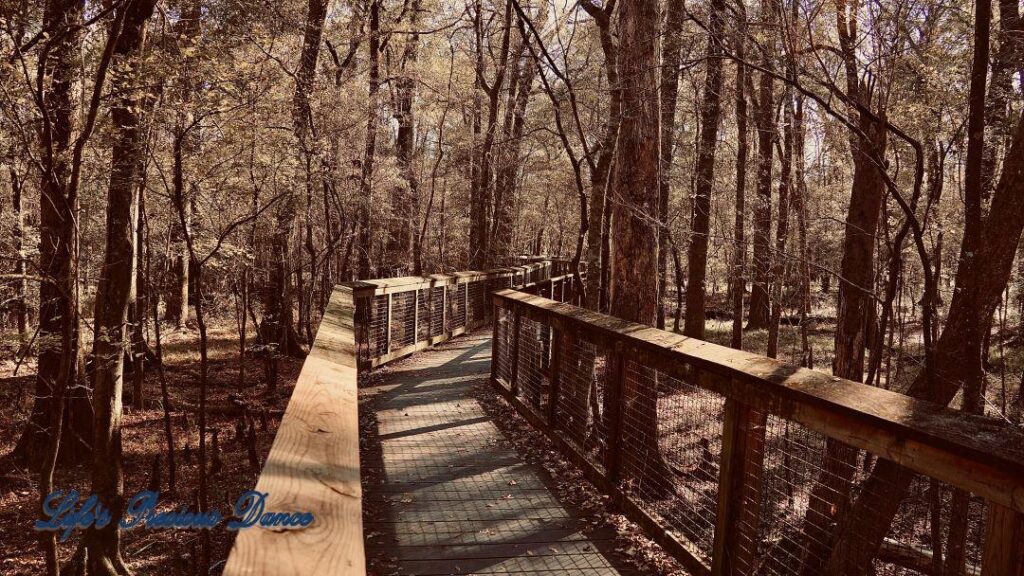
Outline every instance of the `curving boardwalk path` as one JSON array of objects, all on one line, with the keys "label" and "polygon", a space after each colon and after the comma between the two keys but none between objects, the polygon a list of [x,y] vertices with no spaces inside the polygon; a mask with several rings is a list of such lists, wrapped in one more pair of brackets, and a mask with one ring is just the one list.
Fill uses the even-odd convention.
[{"label": "curving boardwalk path", "polygon": [[489,378],[491,348],[489,334],[463,337],[434,349],[424,351],[380,370],[360,391],[364,528],[370,574],[440,575],[445,574],[633,574],[612,559],[613,534],[606,532],[583,533],[583,522],[557,500],[551,489],[551,480],[542,467],[523,462],[474,397],[472,388]]}]

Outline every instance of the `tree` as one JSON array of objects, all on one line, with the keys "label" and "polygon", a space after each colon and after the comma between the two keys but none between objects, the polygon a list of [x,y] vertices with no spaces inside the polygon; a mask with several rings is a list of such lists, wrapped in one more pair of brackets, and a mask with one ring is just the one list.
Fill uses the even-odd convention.
[{"label": "tree", "polygon": [[[877,158],[884,158],[887,144],[887,127],[881,119],[885,116],[885,89],[863,81],[855,47],[858,27],[857,13],[843,0],[836,3],[836,23],[846,81],[846,96],[858,129],[848,131],[854,173],[845,226],[838,298],[833,375],[855,381],[862,381],[867,340],[866,329],[868,316],[874,317],[874,305],[870,296],[874,283],[874,249],[885,185]],[[856,450],[838,441],[829,440],[823,470],[812,493],[805,521],[805,537],[809,545],[805,570],[812,574],[816,568],[814,558],[825,558],[824,548],[833,540],[827,525],[846,508]]]},{"label": "tree", "polygon": [[[196,108],[196,93],[202,84],[201,80],[194,77],[193,69],[197,66],[202,14],[202,0],[181,0],[181,16],[175,25],[180,43],[176,51],[183,61],[180,71],[180,80],[176,92],[180,107],[177,111],[174,129],[176,145],[173,149],[174,161],[174,184],[182,189],[178,193],[191,198],[198,194],[197,178],[190,178],[188,162],[198,159],[202,140],[197,119],[200,115]],[[184,237],[191,233],[193,205],[189,202],[190,209],[185,223],[172,228],[175,256],[172,265],[174,279],[167,294],[166,305],[166,318],[181,330],[185,329],[189,318],[190,285],[189,257]]]},{"label": "tree", "polygon": [[360,279],[369,279],[372,275],[371,268],[372,238],[370,228],[370,208],[372,201],[372,186],[376,151],[377,129],[379,123],[380,53],[380,0],[370,0],[369,19],[369,40],[368,44],[369,54],[368,93],[366,132],[365,144],[360,176],[359,213],[358,273]]},{"label": "tree", "polygon": [[742,349],[743,321],[743,303],[746,286],[745,268],[746,264],[745,213],[746,179],[748,148],[748,121],[746,91],[748,79],[746,66],[743,61],[746,56],[747,34],[747,16],[742,0],[738,3],[737,30],[734,40],[736,59],[735,92],[735,107],[737,148],[735,166],[734,240],[732,270],[732,306],[733,316],[731,346],[737,349]]},{"label": "tree", "polygon": [[[121,401],[129,306],[133,300],[136,274],[137,203],[144,148],[138,68],[145,41],[146,24],[152,13],[157,0],[132,0],[120,7],[111,34],[118,37],[114,44],[112,64],[116,71],[112,83],[116,96],[110,110],[115,132],[112,146],[110,177],[107,195],[106,248],[96,299],[92,381],[95,424],[93,447],[92,491],[110,510],[113,518],[121,518],[124,508],[121,438]],[[121,556],[118,522],[111,522],[102,528],[91,528],[85,533],[80,561],[86,573],[98,576],[130,574]]]},{"label": "tree", "polygon": [[398,67],[398,77],[395,81],[393,115],[398,125],[395,147],[396,159],[406,188],[396,188],[390,199],[392,212],[386,249],[389,265],[406,270],[413,253],[413,230],[416,216],[415,208],[418,204],[418,181],[414,167],[415,125],[416,65],[418,57],[419,35],[416,30],[419,24],[422,9],[420,0],[413,0],[410,6],[408,25],[412,32],[407,35]]},{"label": "tree", "polygon": [[696,170],[696,186],[691,223],[691,238],[688,253],[688,277],[686,289],[686,313],[683,334],[697,338],[704,338],[705,316],[705,282],[707,267],[708,237],[710,232],[711,202],[714,184],[714,167],[721,107],[720,102],[720,93],[722,89],[722,68],[721,43],[723,39],[725,4],[723,0],[715,0],[711,3],[706,54],[707,66],[701,109],[701,129]]},{"label": "tree", "polygon": [[[662,62],[660,83],[661,93],[661,177],[659,197],[659,211],[662,221],[659,233],[659,243],[662,248],[658,255],[658,270],[659,284],[658,288],[657,327],[665,329],[665,315],[664,300],[667,284],[667,259],[670,234],[669,209],[671,193],[670,174],[674,159],[675,125],[680,69],[682,54],[682,32],[685,16],[685,5],[681,2],[672,2],[666,7],[665,26],[662,43]],[[711,68],[711,63],[709,59],[709,73]]]},{"label": "tree", "polygon": [[[653,0],[638,0],[620,5],[617,29],[619,41],[619,68],[622,103],[622,111],[615,156],[611,224],[610,314],[626,320],[651,325],[656,323],[658,230],[660,219],[658,212],[660,165],[660,110],[656,71],[658,67],[658,41],[660,30],[658,3]],[[645,470],[654,477],[668,478],[671,474],[658,448],[657,397],[656,378],[650,377],[622,388],[622,418],[635,423],[637,434],[631,445],[623,447],[624,469]],[[649,376],[653,376],[646,367],[639,369]]]},{"label": "tree", "polygon": [[772,203],[771,198],[773,155],[776,132],[774,120],[775,100],[773,74],[775,70],[776,46],[775,27],[777,22],[778,0],[761,0],[761,18],[765,21],[766,37],[760,47],[761,64],[763,68],[759,76],[757,93],[750,92],[754,105],[754,121],[757,134],[757,159],[756,192],[754,208],[753,261],[753,282],[749,308],[749,317],[747,328],[751,330],[768,328],[770,309],[769,283],[771,267],[771,256],[770,239],[772,216]]},{"label": "tree", "polygon": [[612,28],[612,18],[617,0],[610,0],[601,8],[589,0],[583,0],[579,4],[592,18],[597,28],[604,58],[604,72],[606,77],[608,94],[608,105],[603,134],[594,160],[589,147],[585,145],[585,154],[590,168],[590,194],[588,215],[587,254],[586,259],[588,272],[585,283],[586,306],[594,310],[600,309],[602,301],[608,301],[602,295],[608,292],[608,287],[601,279],[610,259],[606,245],[605,222],[609,219],[607,207],[609,186],[612,180],[617,136],[621,120],[621,100],[620,73],[618,67],[618,51]]}]

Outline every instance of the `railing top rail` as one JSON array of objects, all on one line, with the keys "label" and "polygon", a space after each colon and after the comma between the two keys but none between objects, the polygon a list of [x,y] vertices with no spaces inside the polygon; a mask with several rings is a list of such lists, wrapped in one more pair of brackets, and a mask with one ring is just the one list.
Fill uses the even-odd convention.
[{"label": "railing top rail", "polygon": [[290,573],[356,575],[365,573],[360,478],[357,373],[351,294],[336,289],[331,297],[311,350],[304,363],[255,489],[267,494],[266,511],[313,512],[314,523],[302,531],[255,529],[239,531],[223,574],[240,575],[280,573],[284,565]]},{"label": "railing top rail", "polygon": [[966,413],[906,395],[798,367],[777,360],[653,328],[515,290],[503,290],[494,294],[495,304],[507,308],[513,306],[528,317],[544,321],[556,329],[566,330],[605,346],[623,346],[637,354],[637,360],[674,375],[684,376],[701,386],[798,423],[922,473],[973,492],[1019,512],[1024,512],[1024,433],[997,419]]},{"label": "railing top rail", "polygon": [[516,266],[506,267],[483,271],[462,271],[449,274],[437,274],[425,276],[412,276],[356,281],[339,284],[340,288],[355,291],[374,291],[380,294],[385,294],[390,291],[404,291],[421,288],[469,282],[490,277],[499,277],[519,272],[528,272],[543,268],[549,263],[541,262]]}]

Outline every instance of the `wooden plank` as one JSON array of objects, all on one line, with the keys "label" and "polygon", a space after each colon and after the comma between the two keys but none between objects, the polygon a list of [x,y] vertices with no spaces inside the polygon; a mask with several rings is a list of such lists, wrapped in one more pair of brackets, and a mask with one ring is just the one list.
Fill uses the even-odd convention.
[{"label": "wooden plank", "polygon": [[357,370],[355,365],[354,312],[352,292],[336,289],[333,293],[311,351],[303,367],[256,487],[258,491],[267,493],[267,511],[309,511],[315,515],[314,524],[303,530],[270,530],[254,527],[239,531],[224,570],[225,575],[365,575],[365,560],[363,544],[357,402]]},{"label": "wooden plank", "polygon": [[623,410],[622,401],[625,376],[625,360],[623,356],[621,346],[617,346],[610,353],[610,368],[608,372],[608,379],[605,385],[606,402],[607,410],[605,414],[608,438],[605,463],[606,473],[609,483],[616,486],[619,480],[621,464],[622,424]]},{"label": "wooden plank", "polygon": [[982,576],[1024,576],[1024,515],[989,501],[988,506],[986,527],[985,544],[982,567]]},{"label": "wooden plank", "polygon": [[761,483],[765,437],[765,416],[748,405],[733,399],[727,399],[725,405],[715,533],[713,548],[712,575],[717,576],[734,576],[754,574],[756,566],[754,554],[757,548],[758,536],[756,532],[759,525]]}]

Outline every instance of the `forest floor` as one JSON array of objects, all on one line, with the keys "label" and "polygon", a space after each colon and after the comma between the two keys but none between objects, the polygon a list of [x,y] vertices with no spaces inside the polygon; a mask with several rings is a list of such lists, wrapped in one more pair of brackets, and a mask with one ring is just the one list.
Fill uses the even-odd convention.
[{"label": "forest floor", "polygon": [[[267,394],[263,359],[247,355],[245,387],[238,387],[239,364],[238,337],[233,321],[211,326],[209,342],[208,428],[219,431],[221,469],[210,477],[210,502],[227,516],[237,496],[253,487],[260,471],[250,463],[248,439],[235,436],[241,411],[232,401],[242,401],[265,417],[255,418],[256,453],[261,463],[269,452],[280,419],[302,364],[300,359],[284,358],[280,361],[277,391]],[[163,352],[177,453],[177,497],[170,498],[166,460],[163,464],[161,509],[189,506],[194,510],[198,483],[198,429],[194,408],[198,403],[199,377],[198,331],[164,330]],[[0,574],[13,576],[43,573],[43,559],[36,532],[30,529],[38,515],[39,505],[36,485],[27,472],[0,463]],[[149,487],[155,457],[166,453],[159,379],[155,368],[147,371],[144,384],[145,410],[133,410],[130,405],[131,383],[127,376],[123,422],[124,475],[125,493],[131,495]],[[200,531],[135,529],[123,532],[123,556],[136,574],[191,574],[201,539]],[[31,411],[35,366],[30,362],[22,365],[15,377],[13,360],[0,364],[0,456],[10,453]],[[88,464],[78,464],[59,470],[54,481],[57,489],[75,489],[88,494],[90,473]],[[219,574],[236,534],[220,526],[211,531],[211,564]],[[60,545],[61,557],[66,561],[75,553],[81,533],[77,532]]]}]

